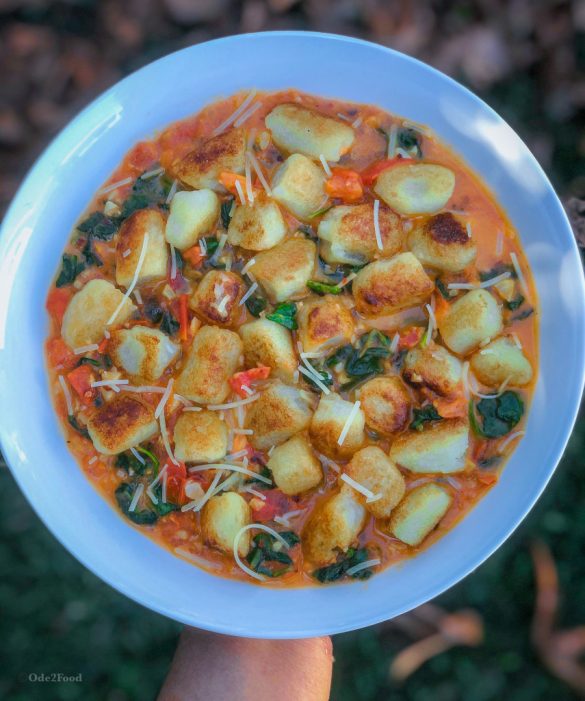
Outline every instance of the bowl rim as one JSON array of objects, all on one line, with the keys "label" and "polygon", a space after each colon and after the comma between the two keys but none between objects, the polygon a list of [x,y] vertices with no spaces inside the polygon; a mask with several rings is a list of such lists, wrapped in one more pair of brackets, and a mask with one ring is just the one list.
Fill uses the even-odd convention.
[{"label": "bowl rim", "polygon": [[[42,165],[61,138],[75,126],[83,122],[87,114],[93,110],[96,104],[149,70],[153,64],[201,47],[262,39],[284,37],[301,39],[308,36],[314,39],[362,45],[415,65],[418,70],[426,72],[433,80],[447,81],[499,124],[509,125],[493,109],[471,91],[445,74],[420,60],[401,52],[370,41],[331,33],[288,30],[231,35],[203,42],[169,53],[143,66],[116,83],[97,96],[61,129],[34,162],[13,198],[0,227],[0,255],[6,252],[9,227],[15,215],[26,203],[22,201],[34,172]],[[340,621],[337,626],[324,628],[317,622],[307,633],[296,630],[280,632],[269,629],[259,631],[252,623],[247,630],[236,630],[228,624],[220,625],[209,621],[197,622],[170,606],[156,606],[150,601],[112,578],[100,573],[87,552],[72,546],[65,534],[59,532],[41,511],[41,505],[34,502],[25,487],[17,469],[11,466],[13,455],[4,431],[0,425],[0,447],[15,480],[40,519],[58,541],[80,562],[95,575],[132,600],[163,615],[189,625],[195,625],[211,631],[249,637],[290,638],[339,633],[378,623],[389,618],[384,613],[364,615],[358,623]],[[430,596],[423,594],[392,615],[399,615],[441,594],[477,568],[501,546],[515,530],[535,504],[550,480],[565,450],[577,418],[580,404],[578,399],[571,410],[570,420],[565,424],[548,470],[529,502],[519,511],[505,530],[490,547],[465,563],[451,579],[433,588]],[[542,168],[521,138],[514,132],[515,137],[522,146],[524,155],[530,162],[530,166],[546,184],[557,221],[562,222],[570,240],[571,257],[580,257],[568,218],[551,183]],[[585,379],[585,363],[583,359],[578,370],[579,377],[578,396],[582,396]],[[580,299],[585,299],[585,278],[581,266],[578,282]],[[0,345],[0,366],[4,354]],[[0,298],[0,307],[8,303]]]}]

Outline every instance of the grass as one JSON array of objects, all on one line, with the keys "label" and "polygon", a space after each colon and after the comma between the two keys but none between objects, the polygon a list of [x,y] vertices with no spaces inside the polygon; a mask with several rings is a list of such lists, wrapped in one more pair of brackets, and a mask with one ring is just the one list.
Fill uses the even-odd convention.
[{"label": "grass", "polygon": [[[129,601],[84,569],[48,532],[24,500],[7,469],[0,471],[0,657],[0,698],[22,701],[51,698],[56,700],[117,701],[154,698],[171,659],[180,626]],[[379,701],[386,699],[416,701],[496,701],[570,700],[579,698],[545,670],[535,656],[528,637],[534,597],[533,572],[528,547],[535,537],[548,542],[557,560],[564,601],[560,624],[569,627],[585,623],[585,600],[583,596],[585,524],[582,514],[585,492],[581,459],[585,446],[585,427],[582,423],[573,436],[562,463],[543,498],[515,535],[482,567],[436,601],[450,611],[471,606],[483,616],[486,630],[485,644],[475,649],[455,649],[433,659],[401,686],[390,684],[387,668],[394,654],[410,641],[391,626],[378,626],[335,637],[335,677],[332,698],[336,701]],[[82,673],[82,683],[29,683],[29,673]]]}]

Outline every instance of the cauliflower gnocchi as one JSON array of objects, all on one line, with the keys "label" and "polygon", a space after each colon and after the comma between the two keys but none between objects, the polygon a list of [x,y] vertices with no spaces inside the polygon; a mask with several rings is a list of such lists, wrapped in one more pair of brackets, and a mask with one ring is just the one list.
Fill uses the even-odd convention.
[{"label": "cauliflower gnocchi", "polygon": [[502,468],[521,438],[537,375],[539,308],[521,238],[475,173],[430,132],[376,108],[291,91],[238,93],[179,123],[132,151],[101,189],[71,235],[46,302],[50,325],[45,349],[53,401],[68,444],[87,477],[124,517],[160,545],[216,575],[285,588],[364,578],[426,547],[460,520],[498,480]]}]

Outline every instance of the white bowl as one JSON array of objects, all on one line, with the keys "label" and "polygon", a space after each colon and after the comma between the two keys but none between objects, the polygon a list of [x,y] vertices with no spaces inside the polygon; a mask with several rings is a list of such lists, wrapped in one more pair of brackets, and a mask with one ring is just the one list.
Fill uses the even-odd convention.
[{"label": "white bowl", "polygon": [[[459,84],[416,60],[374,44],[338,36],[297,32],[277,32],[232,37],[194,46],[157,61],[120,82],[96,100],[65,128],[35,164],[14,200],[4,222],[0,242],[0,436],[3,452],[19,485],[43,521],[68,550],[103,580],[143,605],[187,624],[234,635],[276,638],[311,636],[350,630],[394,617],[438,595],[481,564],[517,527],[548,482],[562,454],[576,417],[584,380],[584,280],[579,256],[567,218],[546,176],[521,140],[497,114]],[[540,376],[528,418],[527,432],[496,486],[460,524],[422,554],[365,582],[279,591],[214,577],[170,554],[129,525],[95,491],[69,453],[51,404],[43,357],[43,344],[47,330],[44,300],[72,226],[130,146],[173,121],[192,114],[216,98],[250,87],[270,90],[293,87],[309,92],[376,105],[415,121],[428,124],[482,176],[519,230],[540,295]]]}]

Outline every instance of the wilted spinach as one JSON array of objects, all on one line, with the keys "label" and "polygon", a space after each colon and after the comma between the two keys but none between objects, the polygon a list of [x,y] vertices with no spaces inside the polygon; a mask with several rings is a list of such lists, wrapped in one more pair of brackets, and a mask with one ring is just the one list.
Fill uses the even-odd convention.
[{"label": "wilted spinach", "polygon": [[343,288],[338,285],[334,285],[325,283],[318,281],[312,280],[307,281],[307,287],[313,291],[321,295],[326,294],[332,294],[337,295],[341,293]]},{"label": "wilted spinach", "polygon": [[[274,550],[274,543],[277,541],[270,534],[262,532],[254,536],[252,549],[246,558],[251,569],[261,574],[271,577],[278,577],[290,570],[293,560],[287,552],[280,550]],[[301,541],[297,534],[291,531],[287,531],[279,534],[287,543],[290,548]],[[284,565],[284,567],[276,567],[275,562]]]},{"label": "wilted spinach", "polygon": [[[344,577],[349,569],[368,560],[368,552],[366,548],[362,548],[358,549],[350,548],[344,556],[341,556],[337,562],[331,565],[317,569],[312,574],[320,583],[326,583],[336,581]],[[349,576],[358,579],[368,579],[373,573],[372,568],[366,568]]]},{"label": "wilted spinach", "polygon": [[74,429],[76,431],[85,438],[90,439],[89,433],[86,427],[82,426],[74,415],[68,415],[68,422]]},{"label": "wilted spinach", "polygon": [[273,312],[267,315],[266,318],[279,324],[290,330],[295,330],[298,328],[296,320],[297,307],[295,303],[291,302],[287,302],[277,305]]},{"label": "wilted spinach", "polygon": [[412,128],[403,128],[398,130],[397,135],[397,146],[410,153],[414,148],[416,158],[422,158],[421,138],[421,134]]},{"label": "wilted spinach", "polygon": [[170,336],[174,336],[178,331],[180,327],[180,323],[173,315],[170,311],[164,310],[161,321],[159,329]]},{"label": "wilted spinach", "polygon": [[257,489],[274,489],[274,483],[271,470],[265,465],[263,465],[259,473],[260,476],[271,481],[270,485],[256,477],[251,477],[246,480],[246,484],[251,485],[253,484]]},{"label": "wilted spinach", "polygon": [[515,269],[513,265],[503,263],[499,263],[489,270],[485,271],[479,271],[479,277],[481,282],[484,282],[504,273],[509,272],[512,279],[517,277]]},{"label": "wilted spinach", "polygon": [[507,434],[518,424],[524,413],[524,403],[518,394],[512,391],[507,391],[498,397],[481,399],[477,404],[477,411],[481,418],[481,425],[476,417],[473,399],[469,405],[469,417],[471,426],[476,434],[485,438],[497,438]]},{"label": "wilted spinach", "polygon": [[116,232],[117,228],[117,223],[112,219],[103,214],[102,212],[96,211],[76,227],[77,229],[88,236],[88,238],[96,238],[102,240],[110,240]]},{"label": "wilted spinach", "polygon": [[265,310],[267,303],[265,299],[259,296],[252,295],[246,300],[245,304],[247,309],[253,316],[258,318],[260,316],[261,312]]},{"label": "wilted spinach", "polygon": [[119,507],[127,518],[138,525],[153,525],[158,519],[158,514],[151,509],[145,509],[129,511],[133,496],[138,485],[132,485],[123,481],[115,491],[115,496]]},{"label": "wilted spinach", "polygon": [[164,209],[167,208],[166,199],[170,189],[171,183],[163,177],[158,176],[146,179],[140,177],[134,182],[131,193],[122,206],[121,219],[125,219],[137,211],[154,205]]},{"label": "wilted spinach", "polygon": [[221,203],[220,214],[222,225],[226,230],[228,228],[231,220],[231,212],[234,200],[233,197]]},{"label": "wilted spinach", "polygon": [[409,427],[414,430],[422,431],[425,423],[444,420],[442,418],[433,404],[429,404],[421,408],[414,408],[413,412],[414,418]]},{"label": "wilted spinach", "polygon": [[73,283],[76,278],[85,268],[84,262],[78,261],[77,255],[72,255],[65,253],[62,257],[62,267],[55,284],[59,288],[69,284]]}]

